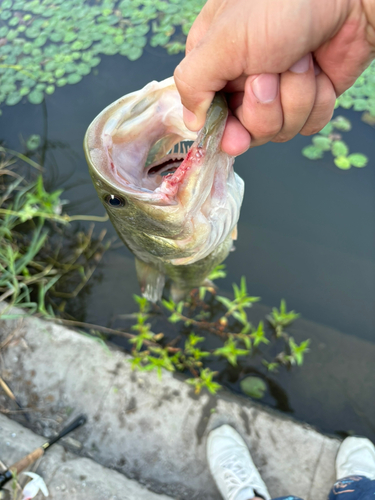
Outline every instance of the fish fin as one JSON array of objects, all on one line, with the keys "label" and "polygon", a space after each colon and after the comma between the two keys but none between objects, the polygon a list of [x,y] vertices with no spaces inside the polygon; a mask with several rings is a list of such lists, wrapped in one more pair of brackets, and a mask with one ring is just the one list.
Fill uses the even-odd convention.
[{"label": "fish fin", "polygon": [[237,223],[236,225],[233,229],[231,234],[232,240],[237,240],[238,234]]},{"label": "fish fin", "polygon": [[201,286],[205,287],[211,289],[209,288],[216,290],[218,289],[217,285],[212,281],[210,279],[206,278]]},{"label": "fish fin", "polygon": [[150,301],[154,303],[161,300],[163,290],[165,282],[165,275],[158,269],[154,265],[146,263],[136,258],[135,257],[136,270],[139,283],[141,290],[142,295]]},{"label": "fish fin", "polygon": [[170,291],[172,299],[175,303],[179,303],[181,301],[185,299],[190,291],[189,289],[179,286],[176,282],[172,282],[171,284]]}]

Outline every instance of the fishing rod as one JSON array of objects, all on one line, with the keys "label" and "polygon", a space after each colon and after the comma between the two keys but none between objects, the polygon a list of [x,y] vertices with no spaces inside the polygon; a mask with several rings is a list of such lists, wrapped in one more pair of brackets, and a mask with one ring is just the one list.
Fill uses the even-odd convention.
[{"label": "fishing rod", "polygon": [[[52,445],[65,436],[77,428],[81,426],[85,423],[87,419],[84,415],[80,415],[68,425],[56,436],[50,439],[30,453],[11,466],[5,471],[0,473],[0,489],[17,474],[21,472],[43,455]],[[1,490],[0,492],[0,500],[1,498]]]}]

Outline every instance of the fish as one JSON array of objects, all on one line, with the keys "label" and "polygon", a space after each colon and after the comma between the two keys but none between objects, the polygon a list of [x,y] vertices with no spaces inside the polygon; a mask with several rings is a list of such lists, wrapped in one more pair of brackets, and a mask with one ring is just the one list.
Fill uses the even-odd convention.
[{"label": "fish", "polygon": [[221,150],[220,146],[228,113],[227,103],[223,94],[216,94],[208,111],[204,127],[198,133],[188,130],[183,121],[183,106],[172,76],[160,82],[153,81],[140,90],[121,97],[103,110],[88,127],[84,141],[84,149],[91,177],[95,188],[119,237],[135,256],[135,266],[142,295],[152,302],[160,301],[167,278],[171,281],[170,293],[174,301],[183,300],[193,288],[209,285],[208,277],[215,267],[223,262],[233,248],[233,242],[237,237],[237,225],[244,193],[244,182],[233,170],[234,158]]}]

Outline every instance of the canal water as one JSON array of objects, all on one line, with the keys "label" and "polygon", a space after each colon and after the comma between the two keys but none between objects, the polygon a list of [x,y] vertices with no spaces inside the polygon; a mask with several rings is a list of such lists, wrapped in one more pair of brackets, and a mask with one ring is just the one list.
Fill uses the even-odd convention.
[{"label": "canal water", "polygon": [[[235,160],[235,169],[245,182],[245,198],[242,208],[235,251],[226,259],[227,277],[217,282],[221,293],[231,293],[232,283],[246,275],[249,294],[262,297],[261,305],[253,308],[254,318],[262,319],[272,306],[278,306],[283,297],[290,308],[300,312],[302,318],[293,325],[291,332],[297,341],[311,338],[311,348],[303,366],[267,376],[268,389],[264,402],[318,427],[323,431],[343,435],[355,433],[365,435],[375,440],[374,360],[375,356],[375,160],[374,129],[360,121],[360,114],[340,109],[335,113],[350,117],[354,129],[344,137],[352,152],[362,152],[371,159],[365,168],[343,171],[335,167],[329,153],[324,160],[310,161],[302,156],[301,151],[311,140],[300,136],[285,144],[270,144],[252,149]],[[120,56],[103,56],[100,65],[79,83],[59,88],[40,105],[32,105],[25,100],[14,106],[2,106],[0,139],[11,149],[21,150],[21,140],[38,133],[45,148],[45,163],[47,175],[55,187],[70,186],[65,195],[72,203],[67,209],[72,213],[104,215],[104,210],[90,181],[82,147],[83,137],[90,122],[106,106],[123,95],[138,89],[152,80],[161,80],[171,75],[182,55],[169,56],[164,50],[147,47],[142,57],[134,62]],[[105,326],[112,325],[117,317],[134,311],[133,294],[139,293],[132,254],[122,245],[116,245],[105,257],[97,279],[79,304],[81,318],[88,322]],[[220,371],[220,381],[231,390],[240,392],[239,380],[248,373],[266,373],[250,360],[235,369],[223,362],[213,362],[212,367]],[[108,221],[105,225],[109,234],[115,236],[114,228]]]}]

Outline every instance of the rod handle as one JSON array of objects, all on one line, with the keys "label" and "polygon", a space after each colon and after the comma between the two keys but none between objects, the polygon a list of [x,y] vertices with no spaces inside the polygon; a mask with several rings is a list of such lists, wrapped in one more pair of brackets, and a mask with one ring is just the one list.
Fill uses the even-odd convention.
[{"label": "rod handle", "polygon": [[39,447],[17,462],[10,467],[8,468],[12,471],[14,471],[18,474],[27,468],[34,462],[43,455],[45,450],[41,447]]}]

